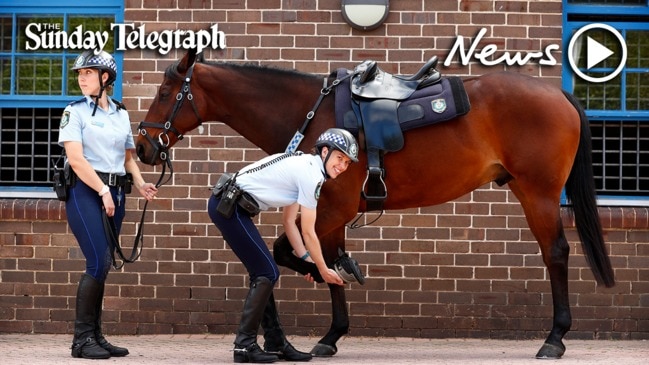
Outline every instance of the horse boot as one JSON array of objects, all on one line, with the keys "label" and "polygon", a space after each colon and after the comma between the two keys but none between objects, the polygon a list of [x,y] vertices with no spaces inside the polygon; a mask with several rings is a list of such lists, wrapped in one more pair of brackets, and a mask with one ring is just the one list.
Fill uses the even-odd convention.
[{"label": "horse boot", "polygon": [[71,349],[71,355],[75,358],[102,359],[106,359],[110,358],[110,353],[99,345],[96,341],[95,335],[96,317],[96,307],[99,296],[100,287],[100,283],[91,276],[84,273],[80,280],[77,292],[76,303],[76,316],[73,343]]},{"label": "horse boot", "polygon": [[96,309],[95,334],[95,339],[98,344],[107,351],[109,352],[112,357],[122,357],[128,355],[129,353],[128,349],[121,347],[115,346],[108,342],[105,338],[102,332],[101,324],[101,320],[103,308],[103,303],[105,283],[101,283],[98,297]]},{"label": "horse boot", "polygon": [[273,289],[273,284],[267,277],[258,277],[251,282],[250,289],[243,308],[242,317],[234,343],[234,363],[271,363],[278,360],[278,355],[267,353],[260,348],[257,342],[257,333],[264,313],[264,309],[268,301]]},{"label": "horse boot", "polygon": [[301,362],[310,361],[313,356],[309,353],[299,351],[293,347],[293,345],[289,343],[285,336],[283,329],[279,320],[279,316],[277,311],[273,294],[271,293],[270,297],[264,311],[264,314],[262,320],[262,327],[264,330],[264,351],[275,354],[281,359],[288,361]]}]

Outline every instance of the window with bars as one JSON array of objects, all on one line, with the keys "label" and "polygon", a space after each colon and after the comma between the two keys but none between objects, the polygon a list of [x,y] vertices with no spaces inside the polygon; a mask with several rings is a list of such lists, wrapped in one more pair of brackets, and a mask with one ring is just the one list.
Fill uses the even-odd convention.
[{"label": "window with bars", "polygon": [[35,184],[50,181],[49,173],[52,166],[52,160],[61,154],[61,147],[57,145],[58,135],[58,123],[64,108],[1,108],[0,117],[2,121],[2,128],[0,132],[0,185],[6,186]]},{"label": "window with bars", "polygon": [[627,196],[646,195],[649,191],[649,123],[637,120],[633,121],[606,120],[591,122],[593,154],[593,166],[596,182],[596,187],[598,191],[621,196]]},{"label": "window with bars", "polygon": [[[32,0],[28,2],[17,0],[3,0],[0,4],[0,198],[7,197],[27,198],[32,197],[54,197],[50,182],[52,164],[60,155],[61,149],[58,145],[58,128],[63,109],[68,103],[81,97],[76,76],[69,70],[81,50],[45,47],[35,50],[28,50],[26,29],[31,24],[41,24],[41,31],[47,26],[55,25],[53,31],[73,32],[80,25],[83,31],[107,31],[111,34],[111,23],[123,23],[124,0],[104,0],[100,3],[84,2],[76,0],[58,0],[56,4],[46,0]],[[114,53],[114,37],[110,36],[104,49],[112,53],[120,70],[122,65],[122,56]],[[121,98],[121,74],[119,74],[112,93],[115,98]]]},{"label": "window with bars", "polygon": [[[580,79],[568,66],[568,62],[564,62],[563,73],[563,87],[577,96],[585,108],[590,121],[593,149],[593,165],[600,204],[629,205],[649,205],[649,0],[564,0],[564,44],[566,49],[571,35],[584,26],[594,23],[602,23],[613,27],[622,35],[627,49],[627,60],[620,74],[607,82],[595,83]],[[584,34],[612,51],[613,55],[591,68],[586,68],[587,50],[585,45],[576,44],[573,54],[580,71],[588,76],[599,78],[612,72],[620,64],[622,52],[618,39],[608,32],[595,27]]]}]

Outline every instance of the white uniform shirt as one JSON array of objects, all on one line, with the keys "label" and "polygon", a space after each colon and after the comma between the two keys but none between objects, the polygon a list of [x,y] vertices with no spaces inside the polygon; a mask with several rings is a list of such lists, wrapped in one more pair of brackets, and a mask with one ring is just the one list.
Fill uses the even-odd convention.
[{"label": "white uniform shirt", "polygon": [[66,141],[74,141],[82,143],[84,157],[93,167],[96,171],[121,175],[126,173],[124,164],[126,150],[135,148],[129,117],[125,109],[118,109],[115,103],[109,98],[109,111],[97,108],[94,118],[92,114],[95,104],[93,98],[86,95],[85,99],[69,104],[64,110],[60,125],[58,142],[62,147]]},{"label": "white uniform shirt", "polygon": [[291,205],[296,202],[309,209],[316,209],[321,187],[325,179],[323,161],[319,155],[304,154],[285,158],[258,171],[242,174],[246,171],[271,160],[283,154],[276,154],[267,157],[242,169],[236,180],[238,186],[253,197],[258,202],[261,209],[266,210],[271,207],[283,207]]}]

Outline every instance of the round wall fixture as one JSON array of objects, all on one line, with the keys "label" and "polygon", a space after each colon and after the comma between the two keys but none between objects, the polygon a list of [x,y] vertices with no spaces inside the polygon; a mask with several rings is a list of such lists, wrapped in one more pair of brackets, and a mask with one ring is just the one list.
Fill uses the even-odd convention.
[{"label": "round wall fixture", "polygon": [[342,14],[345,21],[354,28],[360,30],[371,30],[380,26],[388,16],[389,10],[389,0],[342,0]]}]

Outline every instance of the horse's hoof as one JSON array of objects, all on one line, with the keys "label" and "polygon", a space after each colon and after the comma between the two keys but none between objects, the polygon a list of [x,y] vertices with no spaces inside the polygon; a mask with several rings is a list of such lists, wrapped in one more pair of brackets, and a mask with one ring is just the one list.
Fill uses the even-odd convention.
[{"label": "horse's hoof", "polygon": [[543,345],[536,355],[536,359],[560,359],[565,352],[565,346],[559,346],[547,343],[544,343]]},{"label": "horse's hoof", "polygon": [[315,357],[330,357],[336,354],[338,349],[334,346],[332,346],[320,343],[317,343],[311,351],[311,355]]}]

